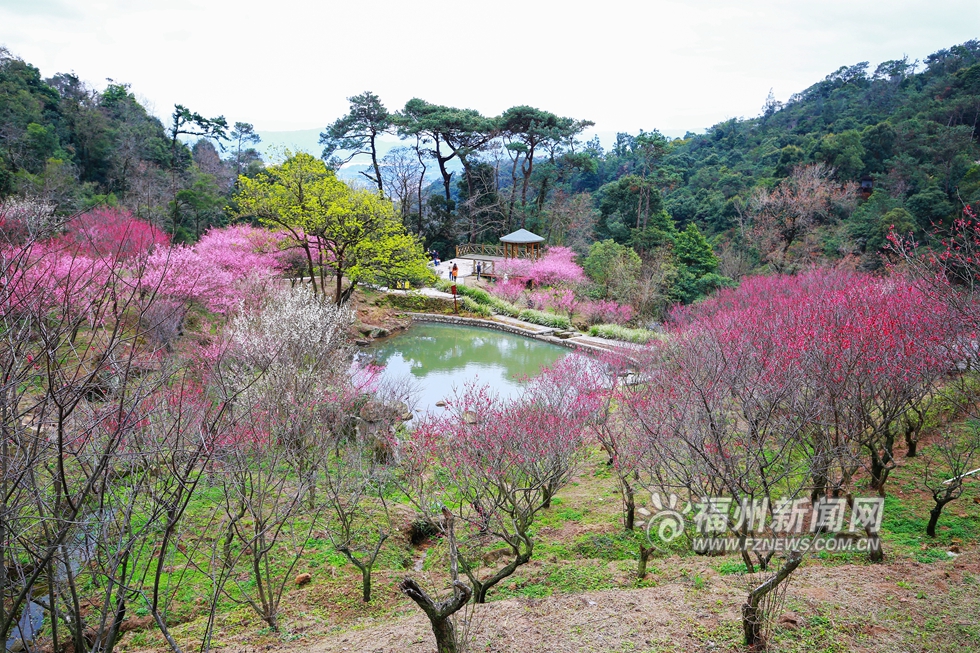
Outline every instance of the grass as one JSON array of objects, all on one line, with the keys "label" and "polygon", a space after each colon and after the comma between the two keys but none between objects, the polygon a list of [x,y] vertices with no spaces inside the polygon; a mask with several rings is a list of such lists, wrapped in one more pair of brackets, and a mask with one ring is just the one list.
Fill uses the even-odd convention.
[{"label": "grass", "polygon": [[525,309],[520,311],[517,317],[523,321],[547,327],[566,330],[571,328],[571,321],[565,316],[561,316],[553,313],[531,309]]},{"label": "grass", "polygon": [[589,335],[593,336],[639,344],[646,344],[654,340],[660,340],[664,338],[663,334],[657,332],[644,329],[635,329],[613,324],[600,324],[589,327]]}]

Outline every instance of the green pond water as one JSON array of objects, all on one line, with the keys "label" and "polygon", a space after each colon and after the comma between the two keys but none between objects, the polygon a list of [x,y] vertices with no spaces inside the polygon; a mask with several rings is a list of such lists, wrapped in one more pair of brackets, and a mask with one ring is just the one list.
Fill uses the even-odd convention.
[{"label": "green pond water", "polygon": [[434,409],[436,402],[452,395],[455,387],[461,391],[467,382],[474,381],[491,386],[500,396],[512,396],[519,392],[522,378],[536,375],[542,367],[550,365],[570,351],[563,347],[500,331],[475,327],[433,323],[417,323],[404,332],[387,339],[371,347],[368,352],[378,363],[385,366],[383,375],[387,380],[398,383],[413,383],[418,390],[416,408],[418,412]]}]

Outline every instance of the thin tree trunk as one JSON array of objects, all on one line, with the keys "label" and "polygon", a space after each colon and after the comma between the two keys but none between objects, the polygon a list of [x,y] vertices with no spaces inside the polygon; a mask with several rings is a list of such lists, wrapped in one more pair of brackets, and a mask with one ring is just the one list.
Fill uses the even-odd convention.
[{"label": "thin tree trunk", "polygon": [[742,608],[744,644],[752,650],[761,650],[766,646],[762,635],[763,625],[762,621],[764,616],[760,612],[760,606],[765,597],[778,587],[802,562],[804,556],[799,552],[793,552],[776,574],[754,589],[749,594],[747,601]]},{"label": "thin tree trunk", "polygon": [[648,561],[655,549],[653,546],[645,547],[641,544],[639,546],[639,552],[637,574],[637,580],[641,581],[647,576],[647,567]]}]

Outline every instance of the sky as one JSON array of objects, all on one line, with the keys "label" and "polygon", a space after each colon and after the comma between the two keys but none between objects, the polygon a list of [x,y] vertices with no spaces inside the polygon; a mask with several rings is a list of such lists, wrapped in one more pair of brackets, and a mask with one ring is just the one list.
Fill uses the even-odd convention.
[{"label": "sky", "polygon": [[841,66],[901,58],[920,59],[937,50],[980,37],[979,0],[817,0],[722,0],[581,2],[526,0],[479,2],[426,0],[320,1],[144,0],[0,0],[0,45],[39,68],[44,76],[71,71],[97,89],[104,88],[107,77],[126,84],[158,116],[164,117],[177,102],[203,114],[252,123],[260,132],[320,129],[347,112],[347,98],[370,89],[392,110],[414,97],[494,115],[513,105],[528,104],[565,116],[594,121],[596,133],[658,129],[671,136],[697,132],[725,119],[758,115],[771,88],[779,101],[808,87]]}]

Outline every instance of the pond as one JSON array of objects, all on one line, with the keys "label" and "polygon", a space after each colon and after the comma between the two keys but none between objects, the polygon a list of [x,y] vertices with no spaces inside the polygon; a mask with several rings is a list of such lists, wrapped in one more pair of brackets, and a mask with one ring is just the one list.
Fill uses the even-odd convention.
[{"label": "pond", "polygon": [[416,410],[421,413],[434,408],[437,402],[453,394],[454,388],[461,390],[467,382],[474,381],[491,386],[500,396],[514,396],[520,391],[522,378],[536,375],[539,371],[570,352],[564,347],[501,331],[477,327],[423,322],[415,324],[405,332],[382,341],[367,350],[378,363],[385,366],[383,377],[390,382],[414,382],[418,390]]}]

